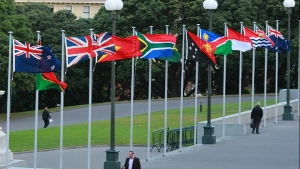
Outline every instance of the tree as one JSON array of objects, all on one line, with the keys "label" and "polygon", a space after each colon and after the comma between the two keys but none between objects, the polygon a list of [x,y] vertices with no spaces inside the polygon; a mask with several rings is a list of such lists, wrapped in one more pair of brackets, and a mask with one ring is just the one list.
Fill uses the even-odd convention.
[{"label": "tree", "polygon": [[[0,15],[1,20],[0,33],[0,62],[1,66],[0,70],[0,76],[1,78],[0,83],[1,89],[7,91],[7,87],[8,64],[9,58],[8,60],[9,48],[9,39],[8,32],[11,31],[13,32],[12,36],[16,39],[24,41],[32,41],[33,37],[33,34],[30,28],[27,27],[27,18],[22,15],[16,14],[15,9],[15,5],[13,0],[4,0],[0,2],[0,9],[2,13]],[[16,104],[14,103],[20,100],[16,96],[21,96],[19,92],[21,92],[25,95],[29,91],[32,84],[31,81],[31,76],[22,77],[19,73],[15,73],[11,82],[12,88],[12,97],[17,98],[12,100],[12,111],[16,109]],[[7,101],[7,92],[0,99],[0,113],[4,113]],[[26,85],[18,85],[18,82],[23,82],[28,84]]]}]

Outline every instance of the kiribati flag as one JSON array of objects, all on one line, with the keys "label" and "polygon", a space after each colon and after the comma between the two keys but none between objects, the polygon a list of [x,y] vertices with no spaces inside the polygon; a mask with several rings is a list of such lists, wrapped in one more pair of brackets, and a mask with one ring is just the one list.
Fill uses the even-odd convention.
[{"label": "kiribati flag", "polygon": [[268,38],[262,30],[258,29],[257,30],[256,28],[257,32],[255,32],[244,26],[243,27],[243,31],[245,36],[250,38],[252,42],[254,47],[261,47],[265,48],[269,46],[274,46],[274,45],[273,41]]}]

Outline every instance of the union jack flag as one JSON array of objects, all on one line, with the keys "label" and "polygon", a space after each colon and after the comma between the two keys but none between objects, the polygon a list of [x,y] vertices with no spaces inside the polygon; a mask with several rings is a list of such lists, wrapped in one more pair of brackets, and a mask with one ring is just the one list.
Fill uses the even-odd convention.
[{"label": "union jack flag", "polygon": [[25,54],[26,59],[27,58],[30,58],[31,56],[39,60],[41,60],[41,57],[38,55],[42,55],[42,52],[41,47],[43,46],[31,44],[18,41],[19,40],[14,40],[14,46],[15,52],[15,56],[21,56]]},{"label": "union jack flag", "polygon": [[[101,56],[105,54],[116,54],[116,51],[114,42],[111,36],[108,32],[103,32],[105,33],[97,34],[95,34],[93,35],[94,39],[93,37],[94,42],[101,48],[99,49],[102,53],[103,51],[103,54],[96,55],[98,56],[96,57]],[[96,64],[97,62],[97,57],[96,59]]]},{"label": "union jack flag", "polygon": [[104,33],[97,35],[93,35],[93,39],[91,36],[79,37],[67,37],[66,40],[66,49],[67,63],[67,67],[73,66],[79,62],[98,56],[102,56],[103,54],[110,53],[115,53],[115,46],[112,40],[112,39],[108,33]]},{"label": "union jack flag", "polygon": [[60,62],[57,58],[51,51],[51,47],[44,46],[26,43],[27,42],[22,42],[14,39],[13,48],[14,64],[13,71],[16,72],[38,73],[56,71],[60,69]]},{"label": "union jack flag", "polygon": [[268,26],[269,33],[269,37],[274,35],[277,39],[278,37],[282,39],[284,39],[283,34],[282,36],[281,32],[277,31],[279,30],[274,29],[270,26]]}]

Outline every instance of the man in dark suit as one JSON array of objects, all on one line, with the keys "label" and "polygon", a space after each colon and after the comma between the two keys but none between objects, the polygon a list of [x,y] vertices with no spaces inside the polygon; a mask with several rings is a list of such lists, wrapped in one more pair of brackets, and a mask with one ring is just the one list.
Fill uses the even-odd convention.
[{"label": "man in dark suit", "polygon": [[259,131],[259,127],[261,120],[263,116],[263,111],[260,106],[260,102],[257,102],[257,103],[256,107],[253,108],[251,114],[251,118],[253,121],[254,126],[252,132],[253,134],[255,130],[256,128],[256,134],[260,134]]},{"label": "man in dark suit", "polygon": [[46,105],[45,109],[42,114],[42,118],[44,122],[44,128],[48,128],[47,127],[49,124],[49,119],[51,119],[51,117],[48,110],[47,106]]},{"label": "man in dark suit", "polygon": [[134,156],[134,152],[133,151],[129,151],[129,156],[127,159],[126,157],[125,164],[122,168],[123,169],[141,169],[141,166],[139,158],[138,158]]}]

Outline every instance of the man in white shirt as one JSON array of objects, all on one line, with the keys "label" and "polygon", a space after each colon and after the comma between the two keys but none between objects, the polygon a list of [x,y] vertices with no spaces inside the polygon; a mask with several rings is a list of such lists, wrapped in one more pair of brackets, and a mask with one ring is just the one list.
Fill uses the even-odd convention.
[{"label": "man in white shirt", "polygon": [[138,158],[134,156],[134,152],[133,151],[129,151],[129,156],[130,157],[126,158],[124,166],[123,165],[122,169],[141,169],[141,166],[139,158]]}]

